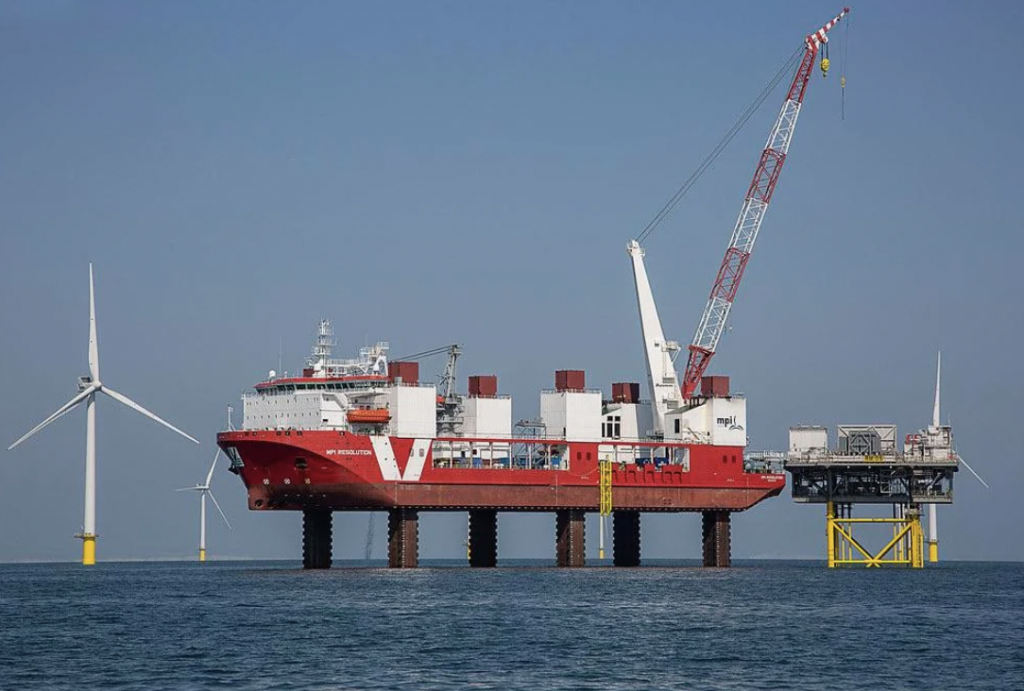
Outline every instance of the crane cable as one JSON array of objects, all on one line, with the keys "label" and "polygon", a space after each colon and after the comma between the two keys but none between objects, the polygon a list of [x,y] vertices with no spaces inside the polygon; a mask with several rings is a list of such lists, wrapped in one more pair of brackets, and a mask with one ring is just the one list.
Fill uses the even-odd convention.
[{"label": "crane cable", "polygon": [[415,361],[439,354],[451,351],[453,347],[458,347],[458,344],[451,344],[416,353],[400,358],[395,358],[391,361]]},{"label": "crane cable", "polygon": [[843,43],[841,57],[842,57],[840,85],[841,87],[841,120],[845,120],[845,97],[846,73],[848,62],[848,51],[850,27],[850,20],[849,17],[845,23]]},{"label": "crane cable", "polygon": [[637,243],[642,243],[660,224],[671,212],[682,198],[693,186],[713,163],[778,85],[783,78],[791,69],[805,48],[802,44],[786,61],[779,70],[747,108],[739,118],[676,192],[647,225],[637,238]]}]

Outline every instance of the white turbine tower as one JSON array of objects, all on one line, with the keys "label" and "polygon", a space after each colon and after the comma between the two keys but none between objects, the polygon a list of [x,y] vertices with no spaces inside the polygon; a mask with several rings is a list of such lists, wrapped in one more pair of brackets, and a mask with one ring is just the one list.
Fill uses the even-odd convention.
[{"label": "white turbine tower", "polygon": [[193,487],[183,488],[176,491],[196,491],[200,493],[200,533],[199,562],[206,562],[206,497],[209,496],[220,514],[226,525],[230,528],[232,527],[211,491],[210,487],[212,478],[221,451],[219,447],[203,484],[198,484]]},{"label": "white turbine tower", "polygon": [[[929,503],[928,508],[929,529],[928,546],[929,561],[933,563],[938,562],[937,506],[935,503]],[[941,351],[938,352],[937,370],[932,419],[932,431],[938,431],[940,424],[940,396],[941,374]]]},{"label": "white turbine tower", "polygon": [[[938,562],[937,504],[929,503],[928,508],[929,528],[928,533],[928,556],[929,562]],[[940,418],[941,364],[941,350],[937,360],[937,369],[932,421],[928,431],[932,435],[941,435],[943,429]],[[957,453],[958,463],[962,463],[973,476],[987,489],[990,488],[983,478]],[[945,437],[951,440],[951,432]],[[950,430],[948,424],[945,429]]]},{"label": "white turbine tower", "polygon": [[95,565],[96,518],[95,509],[96,487],[96,455],[95,451],[96,425],[95,401],[97,393],[102,393],[152,419],[197,444],[199,441],[175,427],[120,393],[101,383],[100,379],[92,263],[89,263],[90,326],[89,341],[89,376],[79,378],[79,393],[38,425],[11,445],[7,450],[11,450],[85,401],[87,414],[85,492],[83,530],[79,536],[83,541],[82,565]]}]

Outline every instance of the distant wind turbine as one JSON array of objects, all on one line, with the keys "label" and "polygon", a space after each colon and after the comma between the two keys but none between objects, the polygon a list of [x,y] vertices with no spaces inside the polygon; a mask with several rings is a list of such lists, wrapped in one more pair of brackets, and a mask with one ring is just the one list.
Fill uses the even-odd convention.
[{"label": "distant wind turbine", "polygon": [[88,358],[90,375],[79,377],[79,393],[47,418],[7,448],[11,450],[82,403],[86,404],[87,420],[86,447],[85,498],[84,516],[82,533],[76,536],[83,540],[83,565],[95,565],[96,518],[95,511],[96,487],[96,455],[95,450],[96,428],[96,417],[95,402],[97,393],[103,393],[124,405],[150,418],[180,435],[199,445],[199,441],[152,413],[122,394],[101,383],[100,378],[92,263],[89,263],[89,276],[90,328]]},{"label": "distant wind turbine", "polygon": [[[931,502],[928,506],[928,532],[929,562],[938,562],[937,504]],[[941,351],[938,351],[937,368],[932,421],[929,429],[930,433],[937,433],[942,428],[940,415],[941,411],[940,401],[941,387]],[[958,453],[956,457],[985,488],[989,490],[989,486],[985,481]]]},{"label": "distant wind turbine", "polygon": [[[937,504],[931,502],[928,506],[929,532],[928,542],[929,548],[929,562],[938,562]],[[940,398],[941,376],[941,351],[938,352],[936,381],[933,408],[932,424],[931,426],[933,430],[937,431],[940,425]]]},{"label": "distant wind turbine", "polygon": [[372,556],[375,531],[375,516],[373,512],[368,513],[368,522],[366,538],[364,548],[364,560],[368,562]]},{"label": "distant wind turbine", "polygon": [[176,491],[196,491],[200,493],[200,533],[199,562],[206,562],[206,496],[210,497],[225,523],[229,529],[232,527],[211,491],[210,487],[212,478],[221,450],[218,448],[204,483],[195,485],[194,487],[182,488]]}]

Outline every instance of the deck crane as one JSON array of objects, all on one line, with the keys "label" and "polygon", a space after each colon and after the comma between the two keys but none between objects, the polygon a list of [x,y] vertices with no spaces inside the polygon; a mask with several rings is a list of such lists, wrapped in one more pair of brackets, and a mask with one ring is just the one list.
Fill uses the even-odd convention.
[{"label": "deck crane", "polygon": [[458,423],[462,405],[461,397],[455,392],[456,382],[456,367],[458,358],[462,352],[461,346],[457,344],[450,344],[414,354],[400,359],[402,361],[418,361],[438,354],[447,353],[447,359],[444,372],[439,376],[437,405],[438,433],[454,435]]},{"label": "deck crane", "polygon": [[[717,348],[741,280],[787,155],[815,61],[821,47],[827,45],[827,34],[849,11],[848,6],[833,19],[815,32],[806,36],[803,55],[795,74],[780,113],[772,129],[766,146],[761,155],[708,300],[689,350],[688,363],[683,377],[681,394],[684,400],[689,400],[693,395]],[[823,75],[827,73],[828,63],[823,57],[821,67]]]},{"label": "deck crane", "polygon": [[446,353],[448,357],[445,368],[439,379],[438,389],[441,395],[447,398],[455,395],[456,377],[456,362],[462,351],[460,344],[451,344],[416,353],[394,360],[397,361],[410,362],[422,360],[435,355]]}]

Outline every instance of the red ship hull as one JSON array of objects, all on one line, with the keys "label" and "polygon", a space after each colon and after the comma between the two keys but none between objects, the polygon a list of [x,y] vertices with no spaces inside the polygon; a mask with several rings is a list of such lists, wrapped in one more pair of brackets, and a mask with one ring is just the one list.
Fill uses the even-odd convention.
[{"label": "red ship hull", "polygon": [[[555,442],[566,446],[564,466],[558,469],[501,467],[435,467],[432,440],[370,436],[334,431],[221,431],[217,442],[233,460],[232,466],[247,487],[250,510],[379,510],[399,508],[434,510],[499,509],[503,511],[599,510],[600,501],[598,453],[611,443]],[[689,445],[689,466],[614,464],[611,480],[614,509],[667,512],[719,510],[741,511],[782,492],[785,482],[784,474],[744,472],[742,447]],[[518,440],[488,440],[492,442],[522,442]]]}]

